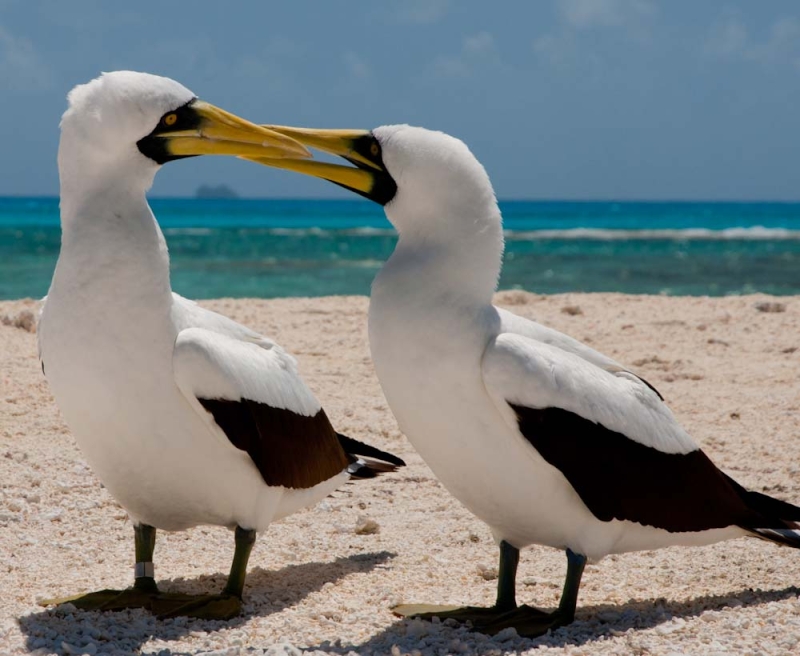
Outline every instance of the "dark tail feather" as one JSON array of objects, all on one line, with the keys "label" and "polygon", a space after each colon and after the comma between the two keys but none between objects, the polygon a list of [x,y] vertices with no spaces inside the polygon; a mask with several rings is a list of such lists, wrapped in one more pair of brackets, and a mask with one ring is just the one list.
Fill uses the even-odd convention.
[{"label": "dark tail feather", "polygon": [[[358,441],[340,433],[337,433],[341,445],[348,454],[379,460],[395,465],[396,467],[405,466],[405,462],[401,458],[372,446]],[[393,471],[394,469],[386,471]]]},{"label": "dark tail feather", "polygon": [[348,466],[348,472],[353,479],[361,479],[374,478],[380,474],[393,472],[397,470],[397,466],[365,458],[359,458]]},{"label": "dark tail feather", "polygon": [[757,528],[751,529],[756,536],[785,546],[789,546],[795,548],[800,548],[800,530],[787,528]]},{"label": "dark tail feather", "polygon": [[338,438],[350,461],[347,470],[352,479],[362,479],[373,478],[380,474],[394,472],[398,467],[405,466],[405,462],[397,456],[356,440],[340,433],[337,433]]},{"label": "dark tail feather", "polygon": [[726,475],[731,484],[750,509],[765,519],[766,526],[745,527],[761,538],[784,545],[800,549],[800,507],[755,491],[748,490]]},{"label": "dark tail feather", "polygon": [[735,489],[739,495],[747,504],[750,508],[762,514],[767,517],[774,517],[784,521],[795,522],[800,522],[800,507],[794,505],[758,492],[748,490],[742,486],[730,477],[725,475],[728,480]]}]

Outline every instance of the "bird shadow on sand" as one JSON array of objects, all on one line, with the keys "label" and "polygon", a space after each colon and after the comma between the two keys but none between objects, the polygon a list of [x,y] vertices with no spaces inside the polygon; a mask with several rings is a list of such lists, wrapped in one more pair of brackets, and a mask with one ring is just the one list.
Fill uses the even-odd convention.
[{"label": "bird shadow on sand", "polygon": [[[72,646],[79,649],[92,641],[100,652],[111,648],[114,653],[139,653],[143,645],[152,638],[167,641],[180,639],[190,633],[235,628],[244,624],[252,617],[267,616],[294,605],[325,585],[353,574],[370,572],[395,557],[394,553],[384,551],[356,554],[327,562],[313,562],[287,566],[273,572],[256,566],[248,571],[242,614],[229,621],[203,620],[181,617],[162,621],[142,609],[113,612],[80,611],[69,605],[52,608],[20,617],[18,621],[28,650],[38,653],[64,654],[62,643],[76,635],[75,624],[81,624],[81,640]],[[225,574],[219,573],[191,579],[159,580],[159,586],[163,591],[194,593],[212,593],[222,588],[227,578]]]},{"label": "bird shadow on sand", "polygon": [[[488,652],[510,654],[540,647],[576,647],[654,627],[679,619],[689,620],[709,611],[716,611],[728,608],[744,608],[798,597],[800,588],[792,586],[779,590],[764,591],[748,589],[723,595],[713,595],[697,597],[683,601],[668,601],[663,598],[630,601],[619,605],[606,604],[579,607],[575,622],[539,638],[529,639],[506,633],[496,636],[475,635],[469,629],[450,620],[445,623],[435,623],[414,619],[399,620],[363,643],[357,645],[327,642],[308,648],[339,654],[361,653],[388,654],[396,643],[402,653],[424,648],[421,643],[430,644],[431,639],[450,644],[457,640],[462,643],[459,654],[484,654]],[[463,643],[474,643],[473,651],[464,648]],[[677,636],[681,626],[677,625],[675,631]]]}]

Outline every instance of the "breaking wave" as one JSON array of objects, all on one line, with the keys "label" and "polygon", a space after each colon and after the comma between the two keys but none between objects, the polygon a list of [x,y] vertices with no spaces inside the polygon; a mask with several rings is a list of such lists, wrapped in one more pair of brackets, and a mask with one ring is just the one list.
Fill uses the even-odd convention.
[{"label": "breaking wave", "polygon": [[800,240],[800,231],[783,228],[768,228],[761,226],[737,227],[718,230],[703,228],[638,230],[616,229],[577,228],[561,230],[546,229],[538,230],[505,230],[505,237],[509,240],[595,240],[604,241],[627,240],[709,241],[763,241]]},{"label": "breaking wave", "polygon": [[[606,241],[637,240],[688,241],[800,241],[800,231],[786,228],[771,228],[759,226],[720,229],[697,228],[675,229],[634,229],[591,228],[504,230],[505,238],[510,241],[555,240],[583,240]],[[377,227],[333,228],[308,227],[300,228],[281,227],[271,228],[244,228],[240,226],[232,229],[244,234],[256,234],[298,238],[309,237],[325,238],[346,237],[396,237],[394,229]],[[184,235],[205,236],[213,234],[220,229],[208,228],[167,228],[163,231],[168,235]]]}]

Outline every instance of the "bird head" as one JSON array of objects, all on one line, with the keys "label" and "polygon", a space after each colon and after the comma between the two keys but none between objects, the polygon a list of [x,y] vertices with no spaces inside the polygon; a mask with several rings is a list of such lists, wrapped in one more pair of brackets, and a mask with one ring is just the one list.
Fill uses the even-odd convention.
[{"label": "bird head", "polygon": [[62,183],[102,184],[110,176],[123,174],[129,185],[139,180],[145,189],[149,187],[158,167],[166,162],[190,156],[214,154],[271,158],[303,158],[311,156],[307,149],[291,138],[244,120],[197,98],[189,89],[169,78],[131,71],[118,71],[104,74],[86,84],[76,86],[68,95],[68,108],[62,117],[59,162]]},{"label": "bird head", "polygon": [[386,215],[400,233],[421,232],[427,234],[473,226],[475,217],[499,219],[493,188],[485,169],[462,141],[445,133],[406,125],[381,126],[371,131],[355,130],[321,130],[270,125],[265,127],[291,137],[306,146],[340,156],[349,162],[350,166],[310,160],[274,160],[247,157],[265,165],[287,169],[328,180],[385,206]]}]

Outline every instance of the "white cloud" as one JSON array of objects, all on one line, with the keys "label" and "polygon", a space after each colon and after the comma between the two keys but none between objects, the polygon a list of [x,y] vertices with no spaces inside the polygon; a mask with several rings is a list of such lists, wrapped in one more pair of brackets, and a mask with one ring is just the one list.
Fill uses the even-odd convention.
[{"label": "white cloud", "polygon": [[19,91],[31,92],[40,91],[48,88],[52,85],[53,75],[49,68],[34,47],[30,40],[13,34],[0,25],[0,86]]},{"label": "white cloud", "polygon": [[142,28],[147,25],[146,20],[141,12],[125,7],[123,3],[111,3],[100,0],[73,0],[67,3],[60,0],[47,0],[40,3],[38,14],[41,18],[60,27],[86,33],[91,32],[98,32],[115,27],[127,27],[131,29]]},{"label": "white cloud", "polygon": [[768,39],[761,43],[754,44],[747,53],[750,58],[761,61],[773,61],[787,58],[794,54],[800,53],[800,20],[793,17],[786,17],[776,20],[771,27]]},{"label": "white cloud", "polygon": [[619,35],[627,41],[641,45],[650,43],[653,24],[657,13],[656,5],[650,0],[555,0],[558,23],[553,31],[536,37],[532,42],[533,50],[540,59],[556,66],[572,65],[592,68],[595,72],[602,64],[596,52],[596,37],[589,32],[602,30],[614,33],[614,39]]},{"label": "white cloud", "polygon": [[411,24],[426,25],[434,24],[442,20],[448,13],[450,6],[450,0],[405,0],[399,4],[392,14],[392,19],[398,22]]},{"label": "white cloud", "polygon": [[557,8],[562,20],[572,28],[577,29],[609,28],[616,27],[637,27],[652,18],[656,12],[654,4],[648,0],[559,0]]},{"label": "white cloud", "polygon": [[444,77],[469,77],[474,69],[479,66],[501,64],[499,53],[496,48],[494,37],[491,33],[483,31],[472,35],[467,36],[462,39],[460,53],[453,55],[442,55],[436,58],[433,63],[433,71],[436,75]]},{"label": "white cloud", "polygon": [[306,44],[280,35],[267,37],[256,51],[240,54],[232,62],[225,61],[223,56],[215,53],[213,62],[202,61],[204,70],[215,70],[217,75],[225,75],[218,67],[229,69],[228,77],[246,81],[248,86],[257,86],[261,92],[271,97],[280,97],[297,99],[305,96],[296,71],[308,54]]},{"label": "white cloud", "polygon": [[791,61],[796,65],[800,58],[800,20],[793,17],[785,17],[775,20],[770,27],[766,38],[759,40],[753,38],[739,14],[735,12],[728,12],[711,27],[704,45],[704,50],[707,54],[715,57],[765,63],[785,61]]},{"label": "white cloud", "polygon": [[354,52],[348,51],[343,56],[344,63],[353,78],[362,79],[366,79],[372,76],[372,70],[369,62]]},{"label": "white cloud", "polygon": [[533,43],[534,52],[539,56],[552,63],[558,65],[562,65],[572,58],[575,52],[575,47],[574,40],[567,34],[557,35],[547,34],[535,39]]},{"label": "white cloud", "polygon": [[442,77],[468,77],[470,72],[469,68],[460,56],[448,55],[443,55],[438,57],[433,61],[432,68],[435,75]]},{"label": "white cloud", "polygon": [[551,35],[544,35],[534,40],[533,49],[537,58],[545,62],[554,69],[571,69],[575,71],[580,71],[580,78],[595,81],[603,80],[603,72],[606,67],[602,58],[595,52],[590,49],[582,47],[580,41],[574,32],[568,30],[559,34]]},{"label": "white cloud", "polygon": [[740,54],[747,48],[748,34],[746,26],[738,15],[732,14],[713,25],[706,40],[705,49],[707,53],[724,57]]},{"label": "white cloud", "polygon": [[489,33],[484,31],[471,36],[465,37],[463,41],[463,51],[468,53],[481,54],[485,54],[494,51],[494,37]]}]

